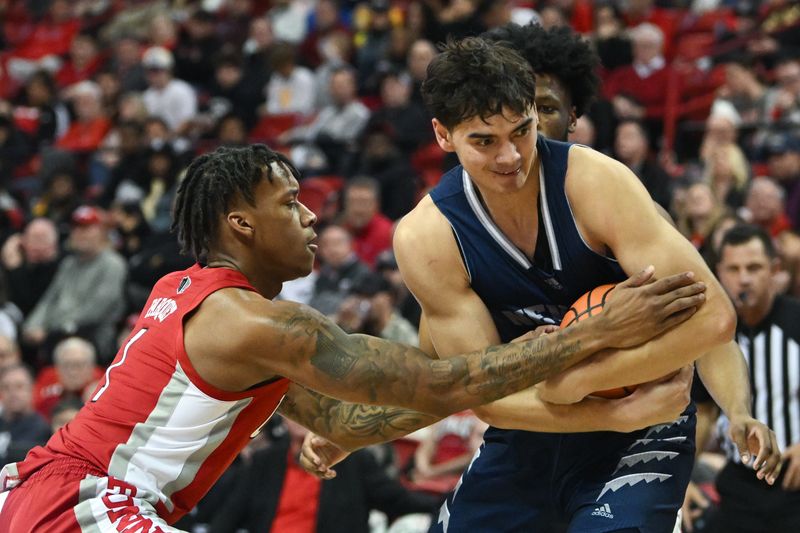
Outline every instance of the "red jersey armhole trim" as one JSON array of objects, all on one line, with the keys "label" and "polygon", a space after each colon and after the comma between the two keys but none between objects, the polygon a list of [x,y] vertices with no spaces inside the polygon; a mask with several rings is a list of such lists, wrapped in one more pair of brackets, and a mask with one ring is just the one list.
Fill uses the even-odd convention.
[{"label": "red jersey armhole trim", "polygon": [[[205,394],[215,399],[223,401],[234,401],[257,396],[265,390],[283,388],[281,394],[285,393],[290,383],[285,377],[261,386],[237,392],[222,390],[206,382],[194,368],[187,354],[184,343],[184,323],[182,319],[175,340],[175,344],[178,362],[192,383]],[[220,279],[220,284],[201,296],[192,306],[193,311],[206,298],[218,290],[229,288],[240,288],[257,292],[242,274],[234,270],[219,268],[225,273]],[[229,282],[225,285],[221,282]]]}]

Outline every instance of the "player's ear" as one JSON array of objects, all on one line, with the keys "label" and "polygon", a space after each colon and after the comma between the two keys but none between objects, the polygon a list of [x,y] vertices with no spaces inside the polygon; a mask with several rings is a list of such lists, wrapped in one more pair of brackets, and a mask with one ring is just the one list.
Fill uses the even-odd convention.
[{"label": "player's ear", "polygon": [[573,106],[570,110],[569,116],[568,131],[569,133],[573,133],[575,131],[577,123],[577,117],[575,107]]},{"label": "player's ear", "polygon": [[249,217],[247,213],[243,211],[235,210],[228,213],[225,221],[229,229],[236,235],[242,237],[251,237],[254,231],[254,230]]},{"label": "player's ear", "polygon": [[437,142],[442,149],[447,152],[455,152],[455,148],[452,142],[452,137],[449,129],[442,124],[439,120],[433,117],[432,124]]}]

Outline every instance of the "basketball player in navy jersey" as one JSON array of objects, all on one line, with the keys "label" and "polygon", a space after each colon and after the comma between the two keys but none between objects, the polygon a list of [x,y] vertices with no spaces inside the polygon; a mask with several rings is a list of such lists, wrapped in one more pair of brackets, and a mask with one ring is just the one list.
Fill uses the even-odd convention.
[{"label": "basketball player in navy jersey", "polygon": [[[550,531],[551,525],[565,519],[571,531],[672,531],[692,466],[694,419],[691,409],[672,423],[628,434],[581,432],[611,429],[600,413],[606,403],[587,396],[594,390],[647,382],[669,374],[732,340],[734,318],[729,302],[695,250],[659,215],[638,179],[624,166],[590,149],[537,138],[533,74],[517,53],[472,38],[450,45],[431,65],[424,91],[440,147],[457,154],[461,163],[398,225],[394,248],[405,279],[423,307],[433,347],[440,357],[514,337],[542,324],[557,324],[567,306],[581,294],[599,284],[618,281],[645,261],[655,261],[663,275],[688,267],[709,284],[709,303],[692,319],[638,349],[609,351],[536,389],[529,390],[476,410],[477,414],[494,426],[487,431],[485,443],[457,488],[441,510],[434,531]],[[756,452],[761,475],[774,482],[778,464],[768,442],[751,442],[742,437],[742,455]],[[746,435],[754,440],[770,436]]]},{"label": "basketball player in navy jersey", "polygon": [[[579,402],[594,390],[645,382],[664,375],[731,341],[732,312],[719,286],[692,247],[658,215],[636,177],[621,165],[589,149],[535,138],[536,112],[522,101],[502,101],[489,72],[464,72],[492,56],[492,47],[472,40],[451,47],[432,67],[425,90],[440,147],[457,153],[463,166],[444,176],[441,184],[401,223],[396,236],[396,254],[408,285],[422,303],[434,347],[441,356],[474,342],[513,337],[528,318],[528,327],[559,321],[563,307],[593,286],[621,279],[624,269],[634,269],[646,257],[668,273],[688,267],[710,285],[708,305],[684,325],[639,349],[605,354],[601,361],[581,365],[526,396],[564,403]],[[547,524],[566,519],[572,531],[670,531],[675,525],[692,462],[693,414],[690,409],[671,426],[632,434],[551,435],[489,429],[484,446],[451,499],[442,507],[438,528],[495,528],[501,516],[512,516],[504,530],[548,531]],[[495,425],[524,428],[526,415],[533,430],[564,431],[577,418],[563,417],[550,426],[541,422],[524,393],[479,410]],[[417,258],[410,257],[411,235],[423,225],[435,246],[428,248],[425,241],[415,243]],[[467,317],[486,328],[470,327],[471,339],[453,335]],[[436,272],[438,266],[453,273],[459,265],[464,276],[450,276],[446,284]],[[543,465],[530,457],[557,456],[555,463]],[[488,104],[482,108],[472,100],[483,89]],[[524,471],[530,485],[514,481]],[[448,239],[455,253],[441,253]],[[446,296],[432,286],[450,286]],[[487,502],[487,493],[504,496]],[[465,80],[471,73],[481,86]]]}]

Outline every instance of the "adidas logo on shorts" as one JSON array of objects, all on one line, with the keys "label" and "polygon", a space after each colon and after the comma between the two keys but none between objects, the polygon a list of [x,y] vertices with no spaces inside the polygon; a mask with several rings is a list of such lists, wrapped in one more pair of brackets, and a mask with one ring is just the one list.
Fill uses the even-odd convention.
[{"label": "adidas logo on shorts", "polygon": [[608,504],[604,504],[594,510],[591,514],[593,516],[601,516],[606,518],[613,519],[614,515],[611,512],[610,506]]}]

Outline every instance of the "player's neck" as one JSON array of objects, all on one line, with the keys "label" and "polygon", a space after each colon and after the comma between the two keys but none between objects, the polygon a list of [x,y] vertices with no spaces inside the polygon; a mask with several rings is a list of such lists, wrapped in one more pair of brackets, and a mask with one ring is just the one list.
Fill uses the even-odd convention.
[{"label": "player's neck", "polygon": [[278,281],[279,278],[263,271],[263,268],[254,268],[250,267],[248,261],[222,254],[218,254],[213,257],[209,257],[207,265],[210,268],[227,268],[239,271],[245,276],[250,284],[256,289],[259,294],[268,299],[272,299],[279,294],[282,288],[282,282]]},{"label": "player's neck", "polygon": [[495,223],[506,237],[528,256],[532,256],[538,231],[538,206],[539,184],[538,176],[539,168],[538,158],[533,165],[524,185],[519,189],[513,192],[480,191],[484,205]]}]

